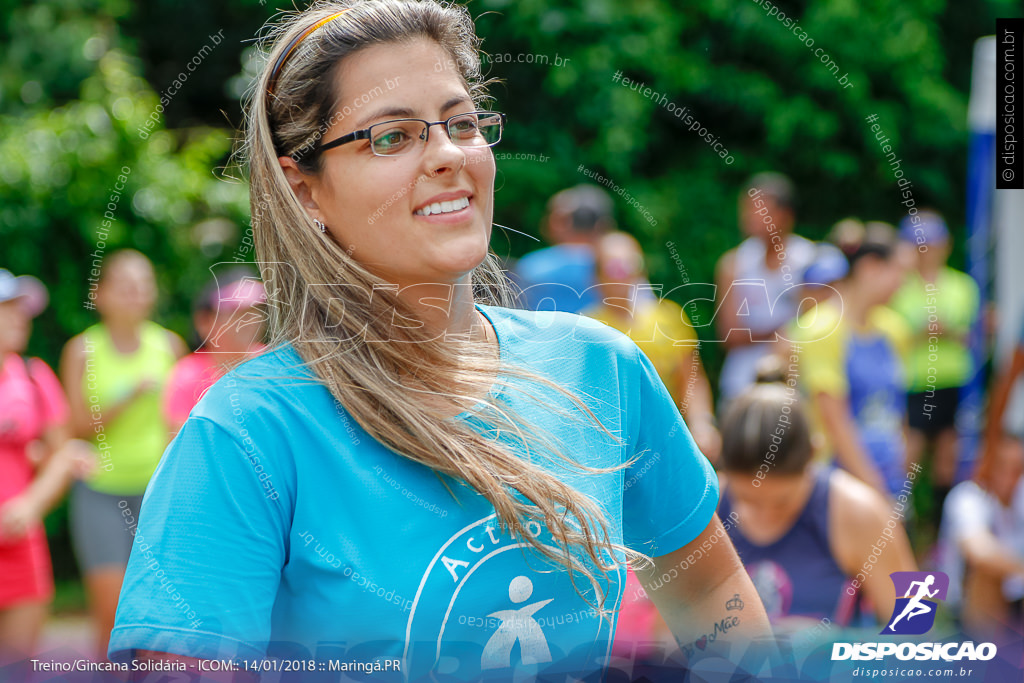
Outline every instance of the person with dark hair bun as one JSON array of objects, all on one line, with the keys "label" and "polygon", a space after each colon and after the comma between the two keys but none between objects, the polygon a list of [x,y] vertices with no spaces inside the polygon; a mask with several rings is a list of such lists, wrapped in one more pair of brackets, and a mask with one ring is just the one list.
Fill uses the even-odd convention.
[{"label": "person with dark hair bun", "polygon": [[847,275],[834,284],[837,294],[802,315],[792,333],[799,357],[799,380],[811,404],[827,443],[826,450],[834,455],[838,465],[882,493],[895,498],[907,482],[906,443],[904,429],[906,418],[906,383],[902,357],[909,338],[901,318],[885,306],[902,283],[904,269],[894,229],[886,223],[864,223],[848,218],[834,226],[830,240],[843,251],[850,266]]},{"label": "person with dark hair bun", "polygon": [[[840,626],[858,622],[862,594],[881,623],[889,616],[896,601],[888,573],[916,569],[904,529],[891,518],[885,500],[877,492],[845,472],[812,463],[814,453],[811,430],[792,377],[786,377],[783,365],[759,369],[760,379],[783,380],[756,384],[732,402],[723,421],[722,467],[724,482],[719,514],[723,519],[735,512],[736,523],[728,531],[777,631],[805,628],[808,619],[827,620]],[[875,564],[868,559],[879,545],[883,546]]]}]

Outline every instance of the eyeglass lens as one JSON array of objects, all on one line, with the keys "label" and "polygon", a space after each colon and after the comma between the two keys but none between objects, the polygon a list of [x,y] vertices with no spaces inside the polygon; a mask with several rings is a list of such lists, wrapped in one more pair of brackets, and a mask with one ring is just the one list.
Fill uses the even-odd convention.
[{"label": "eyeglass lens", "polygon": [[[406,153],[427,139],[426,126],[422,120],[398,120],[375,125],[370,128],[370,137],[374,152],[379,155],[392,155]],[[499,114],[487,112],[474,112],[452,118],[448,123],[448,133],[453,143],[460,146],[471,147],[489,146],[499,142],[501,135],[501,118]]]}]

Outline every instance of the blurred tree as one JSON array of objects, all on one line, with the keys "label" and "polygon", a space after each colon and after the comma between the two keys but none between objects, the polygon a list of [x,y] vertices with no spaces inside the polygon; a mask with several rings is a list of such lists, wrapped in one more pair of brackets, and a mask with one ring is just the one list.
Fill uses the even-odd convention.
[{"label": "blurred tree", "polygon": [[[124,9],[121,2],[97,3],[89,14],[65,2],[43,2],[5,15],[12,64],[0,86],[5,98],[0,103],[0,228],[3,267],[39,276],[50,287],[51,307],[38,322],[30,351],[54,363],[64,341],[95,319],[87,298],[93,269],[113,248],[134,247],[149,255],[157,267],[162,294],[160,318],[184,335],[190,329],[188,298],[209,275],[207,268],[216,258],[233,257],[231,247],[239,244],[247,221],[246,186],[217,177],[233,140],[232,131],[202,127],[163,130],[160,99],[142,76],[140,61],[124,51],[113,16]],[[33,49],[46,44],[48,36],[61,36],[61,51],[37,50],[46,57],[38,70],[20,67],[18,54],[31,61]],[[30,73],[34,79],[16,88],[11,74]],[[47,79],[39,97],[34,89],[26,98],[26,84],[42,82]]]}]

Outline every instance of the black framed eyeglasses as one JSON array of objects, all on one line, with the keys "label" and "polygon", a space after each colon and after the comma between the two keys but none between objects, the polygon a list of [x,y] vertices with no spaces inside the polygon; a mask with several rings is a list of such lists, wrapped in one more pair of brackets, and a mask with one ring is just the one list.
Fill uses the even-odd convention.
[{"label": "black framed eyeglasses", "polygon": [[404,154],[421,148],[428,141],[430,126],[443,125],[454,145],[465,147],[491,147],[500,141],[507,116],[503,113],[487,111],[475,111],[455,115],[443,121],[430,122],[420,119],[397,119],[375,124],[365,129],[353,132],[321,145],[313,150],[318,153],[358,140],[369,140],[374,154],[378,156],[392,156]]}]

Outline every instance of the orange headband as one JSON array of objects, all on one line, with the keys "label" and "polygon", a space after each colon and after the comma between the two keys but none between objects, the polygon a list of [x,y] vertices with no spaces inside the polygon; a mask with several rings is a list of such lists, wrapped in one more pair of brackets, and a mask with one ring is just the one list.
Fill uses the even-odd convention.
[{"label": "orange headband", "polygon": [[350,7],[331,15],[317,22],[305,30],[293,39],[278,59],[274,66],[268,83],[267,90],[267,94],[273,94],[273,90],[280,71],[283,65],[290,55],[307,36],[322,26],[340,17],[349,11]]}]

